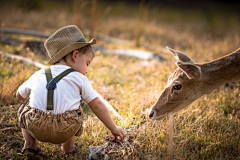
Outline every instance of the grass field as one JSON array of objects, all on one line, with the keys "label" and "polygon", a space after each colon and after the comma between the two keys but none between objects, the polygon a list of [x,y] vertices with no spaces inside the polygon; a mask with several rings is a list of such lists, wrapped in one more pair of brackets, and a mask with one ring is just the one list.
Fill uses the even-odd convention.
[{"label": "grass field", "polygon": [[[32,9],[10,5],[6,2],[0,8],[0,26],[34,30],[43,32],[52,33],[59,28],[77,22],[84,33],[92,27],[92,31],[100,33],[118,38],[133,41],[132,45],[123,45],[111,43],[98,39],[98,43],[106,48],[130,48],[148,50],[157,53],[166,58],[168,62],[148,61],[98,52],[89,68],[87,76],[96,90],[113,106],[124,119],[121,120],[113,116],[114,121],[125,129],[135,125],[140,124],[138,129],[133,133],[134,139],[133,146],[136,152],[135,159],[166,159],[168,155],[168,145],[169,123],[167,117],[160,121],[151,121],[148,117],[148,111],[157,99],[161,91],[167,83],[168,76],[176,69],[174,57],[165,51],[165,46],[181,51],[199,63],[213,60],[240,48],[240,14],[216,9],[211,10],[189,9],[179,9],[167,7],[155,7],[147,4],[143,7],[131,7],[124,3],[108,5],[104,3],[98,4],[98,9],[90,10],[94,3],[86,4],[89,8],[80,10],[74,12],[70,4],[66,2],[54,4],[54,0],[50,2],[40,3]],[[187,109],[180,111],[174,115],[174,140],[175,146],[174,159],[240,159],[240,81],[222,86],[208,95],[205,95],[190,105]],[[16,89],[38,68],[1,56],[0,58],[0,159],[28,159],[19,155],[24,142],[20,129],[17,125],[17,110],[21,102],[15,98]],[[86,112],[84,124],[85,129],[82,136],[75,141],[83,154],[90,145],[99,146],[103,144],[106,136],[110,133],[94,115]],[[9,45],[0,43],[0,51],[16,54],[27,57],[44,64],[47,58],[34,53],[17,45]],[[59,151],[59,146],[40,142],[40,146],[46,151],[44,159],[63,159],[67,158]],[[35,39],[35,37],[19,35],[11,35],[15,38],[23,40],[30,39]],[[86,34],[86,38],[89,40],[91,34]],[[73,19],[76,15],[77,21]]]}]

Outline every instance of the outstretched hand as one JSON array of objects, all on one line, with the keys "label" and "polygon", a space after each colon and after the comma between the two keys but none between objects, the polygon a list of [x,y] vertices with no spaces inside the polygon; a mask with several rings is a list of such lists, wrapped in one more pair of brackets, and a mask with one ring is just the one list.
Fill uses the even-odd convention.
[{"label": "outstretched hand", "polygon": [[119,135],[121,139],[120,138],[121,142],[125,137],[125,131],[121,128],[123,127],[117,126],[116,126],[114,130],[111,131],[115,138],[115,139],[119,139],[118,138]]}]

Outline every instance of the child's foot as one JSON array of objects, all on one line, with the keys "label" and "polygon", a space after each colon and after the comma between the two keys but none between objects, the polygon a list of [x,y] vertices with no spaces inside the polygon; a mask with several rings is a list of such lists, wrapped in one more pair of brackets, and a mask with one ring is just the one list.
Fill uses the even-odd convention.
[{"label": "child's foot", "polygon": [[77,152],[77,148],[74,144],[72,147],[67,149],[63,149],[62,145],[61,148],[61,150],[66,154],[73,154]]},{"label": "child's foot", "polygon": [[23,148],[21,152],[22,155],[33,156],[37,155],[40,151],[41,153],[41,149],[39,146],[37,150],[30,148]]}]

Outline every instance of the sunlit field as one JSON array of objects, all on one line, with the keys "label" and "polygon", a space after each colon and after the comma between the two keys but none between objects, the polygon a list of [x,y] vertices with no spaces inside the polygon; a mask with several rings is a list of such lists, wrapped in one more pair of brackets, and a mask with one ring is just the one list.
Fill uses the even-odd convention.
[{"label": "sunlit field", "polygon": [[[0,27],[7,27],[33,30],[48,33],[52,33],[63,26],[77,23],[85,34],[87,41],[98,33],[133,42],[125,45],[108,42],[96,37],[99,45],[110,49],[114,48],[146,50],[158,54],[168,60],[164,62],[153,60],[147,61],[131,57],[114,55],[96,51],[96,55],[88,70],[87,76],[93,86],[113,107],[124,119],[120,119],[112,114],[114,122],[126,129],[137,124],[137,128],[132,134],[133,138],[132,145],[134,151],[129,159],[168,159],[168,149],[169,122],[167,117],[159,121],[151,121],[148,117],[148,111],[155,102],[166,84],[169,76],[176,68],[175,59],[165,48],[165,46],[181,51],[198,63],[210,61],[230,53],[234,51],[240,47],[240,20],[239,13],[214,9],[210,10],[190,9],[183,9],[167,7],[155,7],[149,3],[143,4],[144,8],[138,5],[133,7],[124,3],[107,4],[98,2],[98,7],[94,8],[95,1],[81,5],[82,9],[74,11],[72,3],[51,1],[40,3],[31,9],[15,4],[10,5],[6,2],[0,6]],[[174,159],[240,159],[240,80],[225,85],[215,90],[210,94],[201,97],[185,109],[174,114],[174,135],[173,139],[175,144]],[[0,159],[28,159],[20,154],[24,142],[20,127],[18,127],[17,111],[21,102],[15,98],[16,89],[39,68],[0,55]],[[80,150],[81,154],[85,153],[90,145],[99,146],[103,144],[106,136],[111,133],[102,123],[88,108],[84,106],[84,131],[81,137],[77,139],[75,144]],[[11,45],[0,42],[0,51],[26,57],[43,64],[47,63],[47,57],[39,55],[20,45]],[[45,151],[44,159],[62,159],[67,158],[60,152],[60,146],[47,143],[40,143],[40,147]],[[38,40],[43,41],[46,39],[29,36],[14,34],[8,35],[21,40]],[[0,32],[0,36],[6,35]]]}]

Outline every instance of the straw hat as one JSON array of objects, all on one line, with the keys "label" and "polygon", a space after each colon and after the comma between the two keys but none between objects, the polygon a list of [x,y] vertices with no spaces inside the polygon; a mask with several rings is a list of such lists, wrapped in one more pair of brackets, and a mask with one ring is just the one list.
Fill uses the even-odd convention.
[{"label": "straw hat", "polygon": [[79,28],[77,26],[73,25],[68,25],[70,26],[66,26],[58,30],[53,34],[45,41],[44,45],[50,58],[50,60],[46,63],[52,65],[53,64],[65,56],[69,53],[75,50],[83,47],[87,45],[97,44],[96,43],[96,39],[93,38],[91,41],[87,42],[86,41],[83,34]]}]

